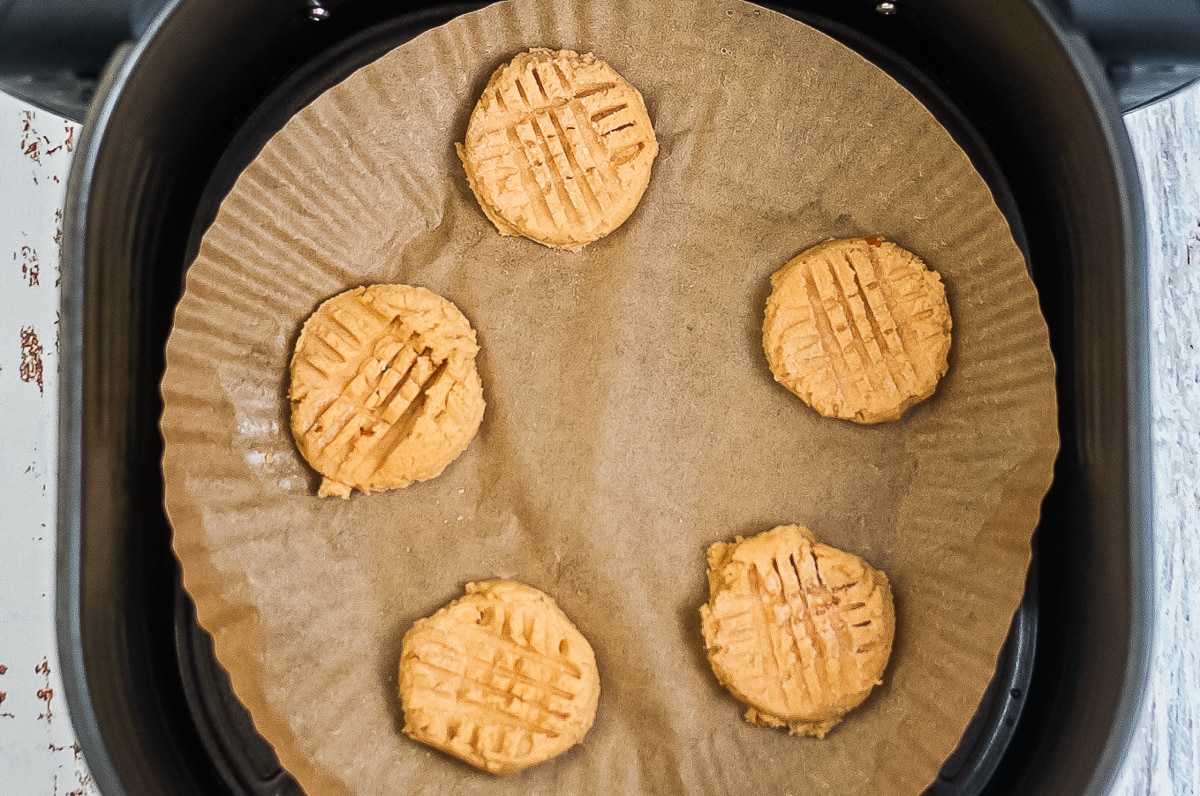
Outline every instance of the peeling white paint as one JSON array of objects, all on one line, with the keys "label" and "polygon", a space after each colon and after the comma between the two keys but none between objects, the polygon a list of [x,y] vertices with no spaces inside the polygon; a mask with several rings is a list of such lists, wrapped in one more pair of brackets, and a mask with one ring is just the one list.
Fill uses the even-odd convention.
[{"label": "peeling white paint", "polygon": [[1200,784],[1200,600],[1200,431],[1200,85],[1125,118],[1136,151],[1147,213],[1146,228],[1149,245],[1149,278],[1153,428],[1154,512],[1155,643],[1146,703],[1113,794],[1192,794]]},{"label": "peeling white paint", "polygon": [[71,727],[60,677],[54,624],[55,518],[56,481],[59,260],[67,174],[77,133],[76,125],[0,94],[0,445],[0,793],[27,796],[93,796],[98,795]]}]

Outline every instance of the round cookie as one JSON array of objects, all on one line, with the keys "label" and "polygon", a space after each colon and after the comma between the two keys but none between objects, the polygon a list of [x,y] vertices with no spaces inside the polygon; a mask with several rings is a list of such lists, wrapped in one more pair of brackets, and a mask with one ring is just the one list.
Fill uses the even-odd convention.
[{"label": "round cookie", "polygon": [[416,623],[404,635],[399,666],[399,688],[405,719],[404,732],[411,737],[493,773],[510,773],[549,759],[580,742],[593,723],[601,686],[592,646],[546,593],[514,581],[494,580],[466,585],[466,595]]},{"label": "round cookie", "polygon": [[888,577],[856,556],[817,542],[807,527],[783,525],[748,539],[737,537],[734,543],[715,542],[708,550],[709,601],[700,610],[707,655],[717,679],[748,708],[744,719],[758,726],[787,727],[790,734],[823,737],[880,682],[891,652],[896,621]]},{"label": "round cookie", "polygon": [[868,424],[898,419],[906,409],[931,395],[947,369],[952,323],[941,277],[906,249],[873,236],[863,239],[829,240],[802,252],[771,277],[773,290],[767,302],[763,327],[763,346],[774,378],[823,415]]},{"label": "round cookie", "polygon": [[493,74],[470,117],[464,142],[456,146],[469,183],[485,214],[503,235],[520,235],[551,247],[577,250],[613,231],[633,212],[646,188],[659,146],[641,94],[606,63],[589,54],[538,48],[520,54]]},{"label": "round cookie", "polygon": [[485,406],[480,378],[476,369],[477,337],[467,320],[453,303],[421,287],[380,284],[350,290],[325,301],[303,325],[292,360],[289,392],[292,432],[300,453],[323,478],[318,495],[348,497],[353,489],[368,492],[399,488],[435,477],[468,446],[482,419]]}]

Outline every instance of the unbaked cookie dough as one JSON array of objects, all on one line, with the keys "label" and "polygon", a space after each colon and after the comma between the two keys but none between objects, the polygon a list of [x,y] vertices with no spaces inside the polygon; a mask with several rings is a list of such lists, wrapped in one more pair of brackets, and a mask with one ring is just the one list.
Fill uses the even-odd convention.
[{"label": "unbaked cookie dough", "polygon": [[913,254],[874,235],[868,238],[828,240],[799,254],[771,277],[773,291],[767,301],[763,330],[763,346],[774,378],[823,415],[868,424],[898,419],[906,409],[932,395],[948,367],[952,323],[942,279]]},{"label": "unbaked cookie dough", "polygon": [[787,727],[790,734],[824,737],[847,712],[859,705],[882,679],[891,651],[896,619],[888,577],[858,557],[817,542],[811,531],[799,525],[780,526],[748,539],[737,537],[733,543],[717,542],[708,549],[709,601],[700,610],[707,656],[718,680],[738,699],[748,706],[745,720],[758,726]]},{"label": "unbaked cookie dough", "polygon": [[325,301],[304,324],[291,362],[291,429],[300,453],[323,478],[318,495],[348,497],[355,488],[365,493],[398,488],[435,477],[468,446],[480,424],[485,408],[481,381],[474,362],[478,349],[475,332],[455,304],[423,288],[402,285],[380,284],[350,290]]},{"label": "unbaked cookie dough", "polygon": [[465,595],[427,618],[417,621],[404,636],[399,667],[399,690],[405,718],[404,732],[411,737],[493,773],[511,773],[550,759],[581,741],[593,722],[601,687],[592,646],[546,593],[514,581],[494,580],[467,584]]},{"label": "unbaked cookie dough", "polygon": [[607,235],[627,219],[645,191],[658,148],[653,127],[640,93],[607,64],[590,54],[538,48],[520,54],[494,72],[470,118],[464,142],[456,146],[471,188],[485,214],[503,235],[521,235],[550,247],[576,250]]}]

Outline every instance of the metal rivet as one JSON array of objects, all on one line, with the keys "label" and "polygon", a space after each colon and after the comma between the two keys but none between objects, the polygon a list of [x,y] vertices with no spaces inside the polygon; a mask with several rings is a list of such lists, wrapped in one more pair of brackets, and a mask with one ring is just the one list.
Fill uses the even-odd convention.
[{"label": "metal rivet", "polygon": [[315,21],[322,21],[330,18],[330,12],[327,8],[323,6],[320,0],[307,0],[308,9],[307,14],[308,19]]},{"label": "metal rivet", "polygon": [[883,15],[895,15],[898,11],[898,7],[896,3],[885,0],[884,2],[880,2],[876,4],[875,9],[877,12]]}]

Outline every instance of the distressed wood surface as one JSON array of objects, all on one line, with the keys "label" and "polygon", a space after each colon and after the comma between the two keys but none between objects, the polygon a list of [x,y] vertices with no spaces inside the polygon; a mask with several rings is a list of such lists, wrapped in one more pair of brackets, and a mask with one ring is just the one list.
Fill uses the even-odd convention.
[{"label": "distressed wood surface", "polygon": [[[94,796],[97,792],[80,754],[61,695],[53,620],[58,264],[66,175],[77,130],[73,125],[0,94],[0,793],[58,796]],[[1156,640],[1147,698],[1132,742],[1112,794],[1192,794],[1200,782],[1200,628],[1191,615],[1200,613],[1200,375],[1200,90],[1199,86],[1127,117],[1146,197],[1152,334],[1152,402],[1154,415]]]},{"label": "distressed wood surface", "polygon": [[1113,794],[1192,794],[1200,787],[1200,623],[1200,545],[1200,230],[1200,87],[1193,87],[1168,100],[1128,115],[1125,120],[1136,151],[1145,200],[1149,249],[1149,278],[1155,497],[1155,643],[1146,702]]},{"label": "distressed wood surface", "polygon": [[54,596],[57,411],[58,271],[66,181],[77,131],[76,125],[25,106],[0,93],[0,795],[92,796],[96,793],[71,727],[59,678],[54,621]]}]

